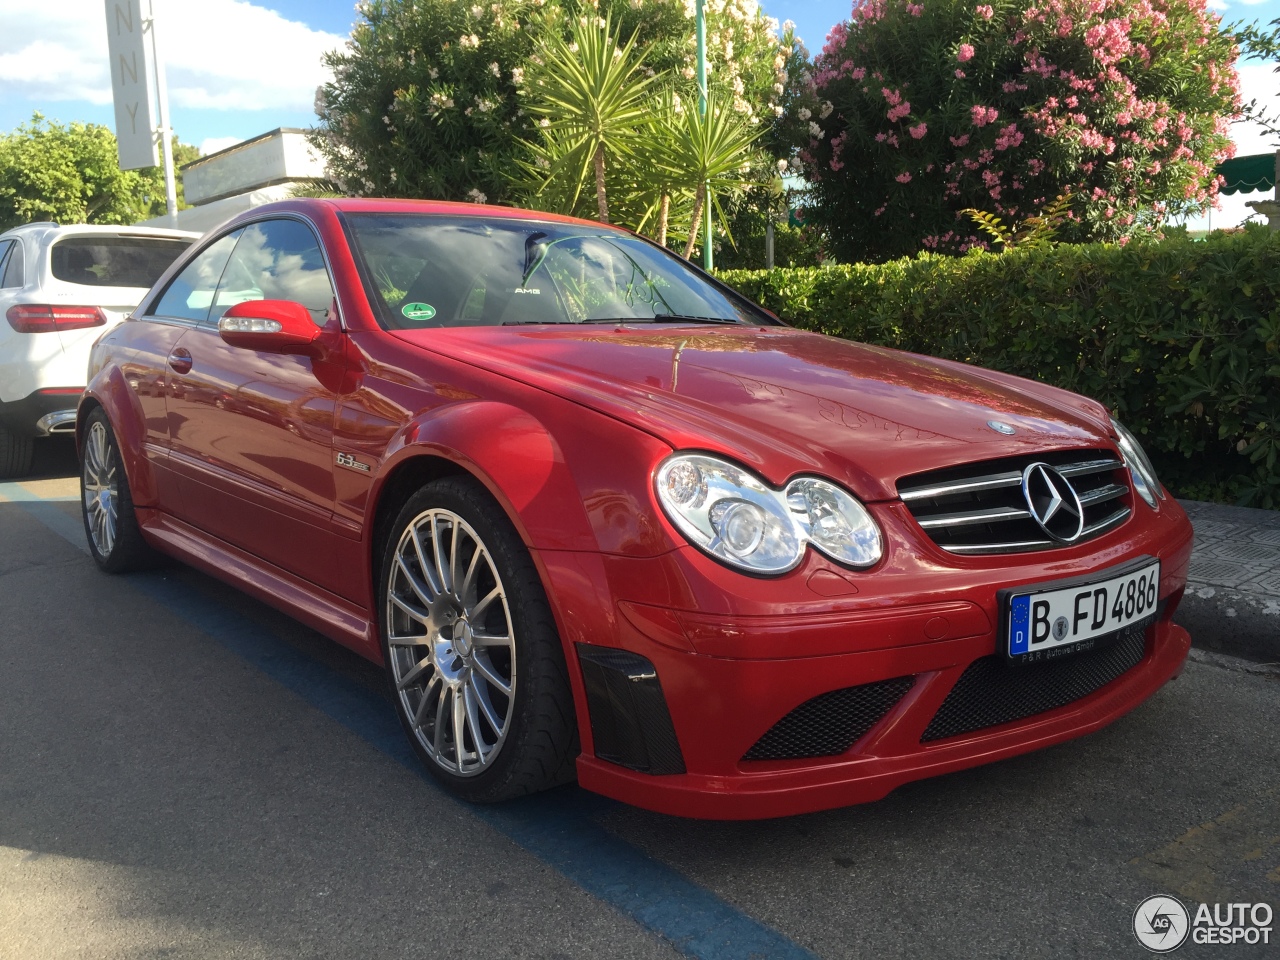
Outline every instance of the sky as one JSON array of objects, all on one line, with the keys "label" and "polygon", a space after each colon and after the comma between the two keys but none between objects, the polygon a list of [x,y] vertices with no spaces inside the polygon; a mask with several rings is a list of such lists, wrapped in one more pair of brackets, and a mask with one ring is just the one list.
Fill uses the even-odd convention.
[{"label": "sky", "polygon": [[[180,139],[208,153],[278,127],[310,127],[314,122],[314,90],[325,78],[321,54],[343,43],[354,19],[353,0],[155,0],[161,22],[158,34],[167,71],[173,127]],[[114,124],[106,50],[105,0],[0,0],[0,131],[12,130],[38,110],[50,119]],[[830,26],[849,16],[851,0],[761,0],[763,10],[781,21],[791,19],[811,52],[820,52]],[[1280,20],[1280,0],[1209,0],[1226,22]],[[1244,64],[1241,69],[1244,98],[1274,103],[1280,114],[1280,79],[1268,65]],[[1237,124],[1233,131],[1241,156],[1273,150],[1272,140],[1253,124]],[[1214,227],[1236,224],[1251,212],[1242,204],[1262,196],[1223,197],[1223,209],[1211,215]]]}]

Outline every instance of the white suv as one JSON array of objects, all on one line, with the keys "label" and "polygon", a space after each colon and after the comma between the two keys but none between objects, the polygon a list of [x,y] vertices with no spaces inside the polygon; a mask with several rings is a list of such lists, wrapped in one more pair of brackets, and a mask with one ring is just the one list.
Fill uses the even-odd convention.
[{"label": "white suv", "polygon": [[6,322],[0,322],[0,480],[23,476],[30,470],[35,436],[74,432],[75,409],[85,385],[90,347],[105,329],[123,320],[172,262],[200,234],[150,228],[37,223],[21,226],[0,234],[0,314]]}]

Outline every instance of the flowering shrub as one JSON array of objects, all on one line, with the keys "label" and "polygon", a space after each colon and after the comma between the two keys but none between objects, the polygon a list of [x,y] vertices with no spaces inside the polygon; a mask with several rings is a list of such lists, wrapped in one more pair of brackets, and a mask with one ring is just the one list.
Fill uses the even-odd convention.
[{"label": "flowering shrub", "polygon": [[830,105],[799,152],[813,192],[811,218],[829,228],[834,253],[848,259],[882,260],[926,249],[955,254],[982,243],[958,211],[974,207],[1015,221],[1026,218],[1068,191],[1074,202],[1061,236],[1070,240],[1121,240],[1158,226],[1164,217],[1202,211],[1216,198],[1215,164],[1234,153],[1227,126],[1240,109],[1235,43],[1201,0],[1005,0],[975,5],[971,0],[861,0],[849,21],[833,28],[815,66],[810,95]]},{"label": "flowering shrub", "polygon": [[[501,202],[512,200],[512,176],[526,152],[520,141],[534,140],[535,128],[518,95],[540,32],[566,31],[569,17],[609,18],[623,39],[635,35],[647,69],[692,82],[695,69],[694,0],[492,0],[483,4],[457,0],[361,0],[347,48],[326,56],[335,78],[318,89],[315,107],[321,123],[313,138],[339,185],[348,193]],[[757,0],[707,0],[707,40],[710,89],[752,123],[769,125],[766,146],[788,139],[771,128],[795,121],[785,116],[806,57],[759,9]]]},{"label": "flowering shrub", "polygon": [[1155,462],[1162,480],[1181,497],[1236,500],[1261,507],[1280,508],[1280,309],[1280,234],[1255,227],[1194,242],[1178,231],[1162,241],[1143,237],[1125,246],[1101,244],[1018,247],[999,256],[975,250],[960,258],[930,254],[878,264],[859,263],[812,269],[721,272],[718,277],[802,328],[975,364],[1046,382],[1099,399],[1136,433]]}]

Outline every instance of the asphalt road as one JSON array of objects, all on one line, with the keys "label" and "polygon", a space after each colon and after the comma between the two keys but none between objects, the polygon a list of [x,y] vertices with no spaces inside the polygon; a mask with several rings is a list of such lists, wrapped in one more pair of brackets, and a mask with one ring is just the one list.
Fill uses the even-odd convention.
[{"label": "asphalt road", "polygon": [[[660,957],[989,958],[1147,956],[1130,932],[1133,910],[1150,893],[1174,894],[1191,903],[1280,901],[1280,674],[1199,652],[1182,676],[1130,715],[1096,735],[1026,757],[906,787],[873,805],[764,823],[708,824],[663,817],[592,797],[573,787],[501,808],[475,808],[449,800],[413,767],[375,668],[288,619],[181,565],[124,579],[100,575],[80,545],[72,481],[57,478],[0,486],[0,683],[0,958]],[[1184,946],[1174,956],[1243,958],[1280,955],[1272,946]],[[69,473],[65,451],[46,450],[41,461],[45,474]]]}]

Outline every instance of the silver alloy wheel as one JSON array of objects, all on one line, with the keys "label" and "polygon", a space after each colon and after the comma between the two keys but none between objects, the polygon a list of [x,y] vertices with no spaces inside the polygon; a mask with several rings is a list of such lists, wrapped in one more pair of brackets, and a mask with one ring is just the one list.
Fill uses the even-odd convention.
[{"label": "silver alloy wheel", "polygon": [[89,531],[96,551],[103,558],[109,557],[115,545],[118,526],[118,507],[119,493],[116,457],[103,422],[97,419],[91,424],[86,442],[83,472],[83,496]]},{"label": "silver alloy wheel", "polygon": [[446,509],[430,509],[418,515],[406,528],[396,547],[388,576],[386,620],[392,677],[403,709],[422,748],[444,769],[457,776],[474,776],[487,770],[497,758],[511,724],[516,680],[516,653],[514,631],[505,589],[490,553],[474,529],[463,518]]}]

